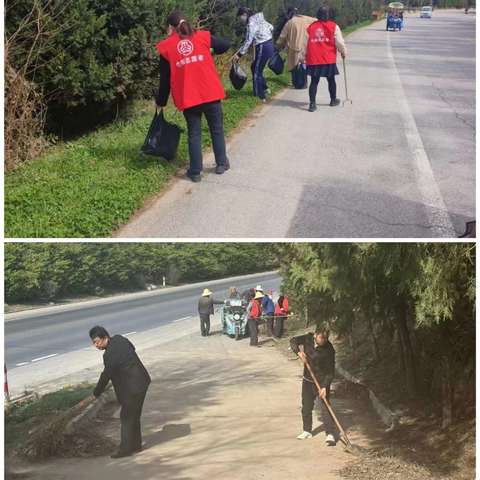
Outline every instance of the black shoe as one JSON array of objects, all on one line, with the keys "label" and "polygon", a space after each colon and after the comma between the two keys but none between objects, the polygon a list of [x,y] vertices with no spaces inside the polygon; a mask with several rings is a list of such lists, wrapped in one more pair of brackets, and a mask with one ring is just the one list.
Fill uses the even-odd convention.
[{"label": "black shoe", "polygon": [[191,179],[192,182],[197,183],[201,181],[201,175],[199,174],[194,175],[187,173],[187,177]]},{"label": "black shoe", "polygon": [[226,169],[225,165],[217,165],[215,169],[215,173],[221,175],[219,174],[223,174],[226,170]]},{"label": "black shoe", "polygon": [[313,112],[317,110],[317,107],[315,103],[311,102],[309,106],[308,112]]},{"label": "black shoe", "polygon": [[332,107],[338,106],[340,104],[340,100],[337,98],[331,100],[330,105]]},{"label": "black shoe", "polygon": [[118,451],[110,456],[110,458],[115,459],[127,457],[131,456],[133,453],[132,451],[128,452],[126,452]]},{"label": "black shoe", "polygon": [[142,451],[142,447],[141,446],[137,448],[133,450],[132,449],[132,453],[140,453]]}]

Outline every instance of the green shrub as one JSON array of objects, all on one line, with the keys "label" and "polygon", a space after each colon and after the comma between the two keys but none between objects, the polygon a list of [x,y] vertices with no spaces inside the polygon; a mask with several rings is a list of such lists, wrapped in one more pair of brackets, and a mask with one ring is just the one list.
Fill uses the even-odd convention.
[{"label": "green shrub", "polygon": [[[166,34],[165,24],[167,15],[175,8],[178,2],[171,0],[6,0],[6,37],[15,39],[14,47],[8,51],[8,59],[13,68],[21,70],[31,56],[32,39],[40,33],[40,44],[34,48],[35,64],[26,79],[41,87],[48,106],[47,129],[62,136],[78,133],[114,119],[132,99],[150,97],[158,82],[158,56],[153,46]],[[279,14],[285,10],[287,1],[279,0],[248,1],[230,0],[217,1],[207,0],[184,0],[181,5],[182,10],[193,23],[212,30],[215,34],[230,38],[236,48],[240,43],[243,32],[236,19],[236,11],[241,2],[256,10],[263,10],[270,23],[275,23]],[[339,23],[343,26],[369,18],[373,9],[379,4],[379,0],[333,0],[329,3],[336,9]],[[297,5],[303,13],[314,14],[319,4],[314,0],[294,0],[288,4]],[[19,36],[13,36],[34,10],[39,21],[30,21]]]}]

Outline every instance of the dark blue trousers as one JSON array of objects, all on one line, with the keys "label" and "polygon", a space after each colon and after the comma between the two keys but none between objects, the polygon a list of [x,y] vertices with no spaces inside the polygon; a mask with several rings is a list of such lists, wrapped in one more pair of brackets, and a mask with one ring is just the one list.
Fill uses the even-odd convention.
[{"label": "dark blue trousers", "polygon": [[226,165],[227,161],[223,122],[223,113],[220,100],[203,104],[184,110],[184,116],[186,120],[188,129],[188,140],[190,160],[190,167],[188,171],[188,175],[199,175],[203,168],[201,136],[201,123],[202,115],[205,115],[209,128],[212,141],[215,160],[217,165]]},{"label": "dark blue trousers", "polygon": [[263,72],[268,60],[274,55],[274,46],[272,39],[255,46],[255,59],[251,66],[253,82],[253,87],[254,95],[262,99],[265,99],[267,84]]}]

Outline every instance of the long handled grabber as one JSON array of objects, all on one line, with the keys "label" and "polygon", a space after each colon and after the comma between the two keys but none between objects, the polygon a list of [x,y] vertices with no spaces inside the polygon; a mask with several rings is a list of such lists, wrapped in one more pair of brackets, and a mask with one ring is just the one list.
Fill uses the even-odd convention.
[{"label": "long handled grabber", "polygon": [[[340,439],[345,445],[349,450],[353,452],[353,446],[350,441],[346,433],[339,422],[328,401],[326,397],[323,400],[338,429],[340,432]],[[304,363],[309,371],[312,378],[320,394],[320,392],[322,387],[319,383],[311,367],[305,358]]]},{"label": "long handled grabber", "polygon": [[353,104],[352,100],[349,98],[348,93],[347,81],[346,64],[345,58],[343,58],[343,67],[344,75],[345,95],[345,99],[342,104],[344,106],[347,102],[351,104]]}]

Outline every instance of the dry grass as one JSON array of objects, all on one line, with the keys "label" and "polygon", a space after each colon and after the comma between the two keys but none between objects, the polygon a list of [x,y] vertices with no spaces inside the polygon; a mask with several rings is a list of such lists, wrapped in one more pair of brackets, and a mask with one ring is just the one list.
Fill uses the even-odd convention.
[{"label": "dry grass", "polygon": [[5,126],[4,139],[5,143],[4,158],[4,171],[10,171],[41,154],[48,144],[43,132],[45,121],[45,108],[42,96],[35,84],[26,80],[22,74],[16,70],[7,62],[5,68]]},{"label": "dry grass", "polygon": [[97,456],[112,452],[114,448],[113,443],[102,434],[102,423],[109,420],[115,407],[115,403],[105,405],[97,418],[90,420],[84,418],[75,424],[74,434],[66,434],[65,429],[66,425],[75,417],[84,410],[85,400],[91,393],[93,386],[89,384],[81,384],[76,386],[66,387],[56,392],[49,393],[38,399],[34,399],[24,403],[13,406],[5,412],[5,439],[6,455],[9,464],[13,458],[26,458],[30,460],[41,460],[53,457],[70,457]]},{"label": "dry grass", "polygon": [[393,456],[364,456],[340,471],[341,475],[350,480],[426,480],[434,479],[427,469],[416,464],[408,463]]},{"label": "dry grass", "polygon": [[21,452],[26,457],[31,460],[42,460],[54,457],[84,457],[101,456],[114,452],[115,445],[112,440],[104,436],[92,422],[85,422],[76,427],[74,434],[65,434],[65,428],[68,422],[73,417],[63,417],[44,424],[29,440]]}]

